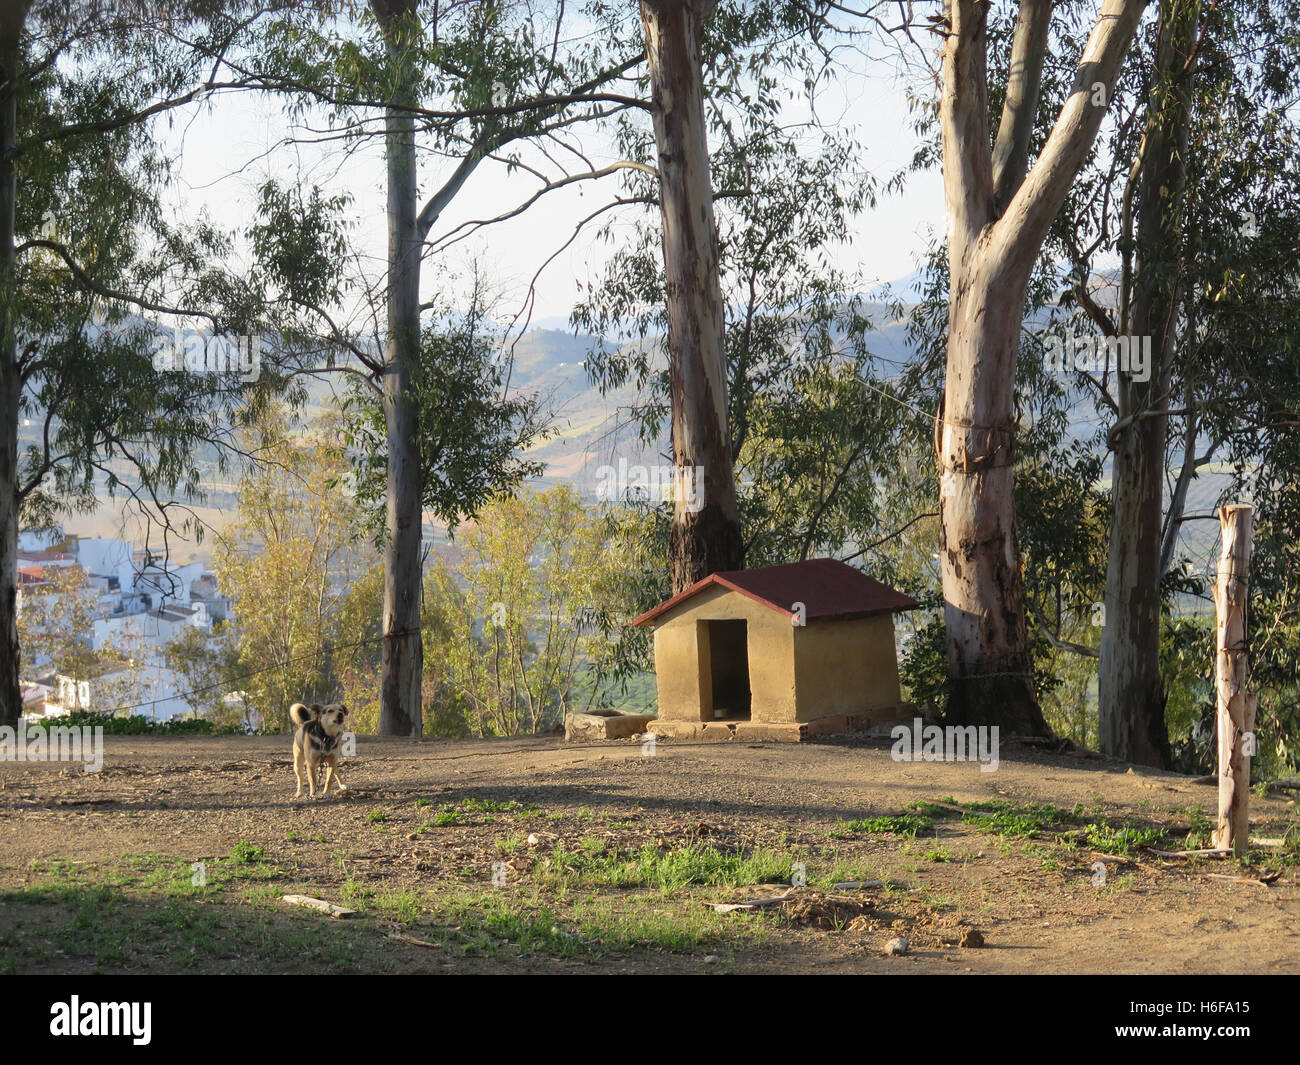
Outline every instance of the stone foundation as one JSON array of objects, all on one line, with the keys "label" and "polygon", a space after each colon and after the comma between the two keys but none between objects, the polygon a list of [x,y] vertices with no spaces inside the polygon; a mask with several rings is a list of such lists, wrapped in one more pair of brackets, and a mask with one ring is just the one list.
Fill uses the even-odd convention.
[{"label": "stone foundation", "polygon": [[652,719],[645,730],[665,738],[689,740],[701,742],[739,740],[748,741],[762,740],[786,742],[797,742],[821,735],[850,733],[870,728],[876,725],[898,722],[910,722],[916,713],[914,704],[901,703],[845,715],[828,716],[804,722],[780,723],[745,721],[691,721]]}]

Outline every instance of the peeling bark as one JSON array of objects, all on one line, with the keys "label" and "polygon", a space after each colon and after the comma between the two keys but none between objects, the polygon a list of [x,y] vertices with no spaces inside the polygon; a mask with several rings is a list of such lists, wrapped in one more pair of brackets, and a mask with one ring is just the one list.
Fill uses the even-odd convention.
[{"label": "peeling bark", "polygon": [[948,650],[949,716],[958,723],[995,724],[1020,735],[1051,735],[1036,698],[1027,633],[1021,561],[1016,537],[1013,492],[1015,367],[1027,282],[1051,224],[1094,141],[1106,109],[1097,99],[1097,85],[1107,99],[1147,0],[1105,0],[1084,50],[1072,89],[1033,168],[1024,173],[1024,160],[1037,99],[1044,49],[1035,45],[1034,32],[1044,30],[1051,10],[1035,0],[1022,0],[1013,52],[1012,88],[997,137],[996,167],[988,122],[986,4],[973,0],[947,0],[941,115],[950,276],[947,366],[938,442],[941,477],[941,565]]},{"label": "peeling bark", "polygon": [[[723,330],[724,322],[703,99],[700,38],[703,21],[713,5],[699,0],[642,0],[641,12],[651,77],[653,109],[658,158],[667,303],[673,454],[678,477],[670,545],[671,576],[675,594],[713,572],[743,567],[743,554],[727,420],[728,402]],[[702,470],[703,484],[694,477],[693,470]]]}]

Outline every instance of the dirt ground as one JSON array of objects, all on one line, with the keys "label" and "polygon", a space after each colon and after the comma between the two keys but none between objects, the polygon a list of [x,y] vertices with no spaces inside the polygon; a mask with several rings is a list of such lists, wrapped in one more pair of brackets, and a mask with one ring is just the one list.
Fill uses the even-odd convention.
[{"label": "dirt ground", "polygon": [[[1252,862],[1159,857],[1144,843],[1094,847],[1099,829],[1144,832],[1162,849],[1185,849],[1215,812],[1216,788],[1184,777],[1081,757],[1006,749],[995,773],[967,764],[893,762],[886,743],[847,739],[803,744],[659,744],[650,758],[635,741],[578,747],[551,736],[518,740],[408,741],[363,738],[342,772],[350,791],[321,801],[294,800],[289,738],[107,737],[103,771],[24,763],[0,763],[0,972],[343,970],[513,972],[1300,973],[1300,812],[1287,793],[1252,800],[1252,836],[1285,838],[1288,847],[1252,852]],[[716,877],[628,887],[621,855],[662,871],[686,853],[716,861],[802,862],[807,886]],[[998,830],[987,810],[1031,810],[1055,808],[1053,826]],[[341,922],[282,902],[292,892],[357,909]],[[709,905],[783,894],[786,902],[719,915]],[[913,803],[944,803],[919,825],[853,822],[917,814]],[[212,868],[214,884],[196,884],[194,862]],[[907,953],[891,957],[885,944],[907,937]],[[848,878],[881,884],[860,888],[831,886]]]}]

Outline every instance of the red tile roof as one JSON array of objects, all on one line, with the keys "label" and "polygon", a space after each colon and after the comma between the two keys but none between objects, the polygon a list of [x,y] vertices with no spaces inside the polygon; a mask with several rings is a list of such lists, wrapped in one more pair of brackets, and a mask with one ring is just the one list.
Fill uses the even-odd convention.
[{"label": "red tile roof", "polygon": [[631,623],[638,626],[649,624],[708,587],[716,585],[732,590],[771,607],[790,617],[795,617],[794,603],[804,603],[806,621],[846,620],[913,609],[919,606],[916,600],[870,577],[853,567],[834,559],[825,558],[781,565],[715,573],[638,617]]}]

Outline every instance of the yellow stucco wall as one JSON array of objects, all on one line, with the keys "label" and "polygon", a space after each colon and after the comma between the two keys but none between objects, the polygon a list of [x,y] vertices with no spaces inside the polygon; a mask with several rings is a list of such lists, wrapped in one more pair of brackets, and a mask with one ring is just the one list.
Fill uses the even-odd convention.
[{"label": "yellow stucco wall", "polygon": [[654,637],[659,716],[665,719],[697,721],[712,719],[712,678],[709,671],[708,628],[699,624],[703,621],[745,619],[748,623],[749,668],[751,696],[751,720],[790,722],[796,721],[793,627],[788,619],[771,608],[730,590],[711,587],[656,621]]},{"label": "yellow stucco wall", "polygon": [[752,720],[783,724],[892,705],[900,701],[893,621],[891,614],[846,621],[827,621],[798,626],[772,608],[726,588],[711,587],[656,621],[654,638],[659,714],[665,720],[699,721],[712,719],[712,680],[709,669],[708,628],[700,622],[744,618],[748,623],[748,657]]},{"label": "yellow stucco wall", "polygon": [[893,705],[900,701],[893,616],[886,614],[861,619],[817,622],[794,629],[798,721]]}]

